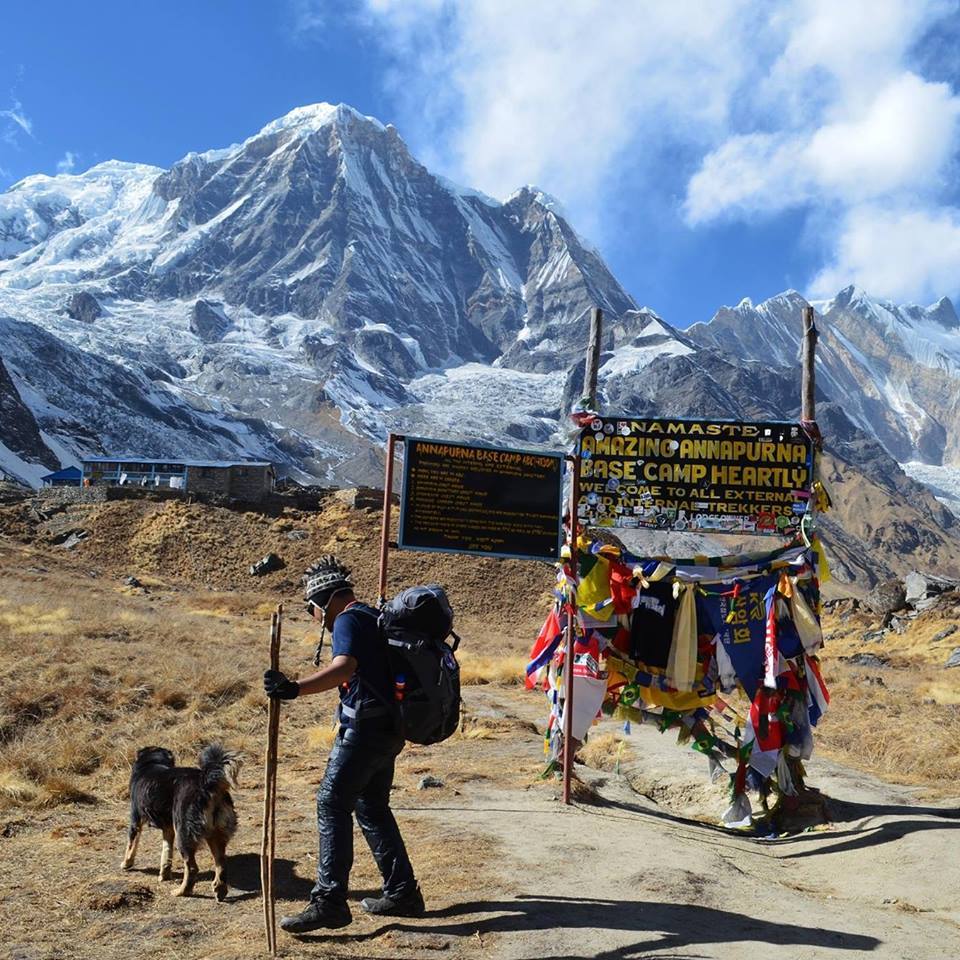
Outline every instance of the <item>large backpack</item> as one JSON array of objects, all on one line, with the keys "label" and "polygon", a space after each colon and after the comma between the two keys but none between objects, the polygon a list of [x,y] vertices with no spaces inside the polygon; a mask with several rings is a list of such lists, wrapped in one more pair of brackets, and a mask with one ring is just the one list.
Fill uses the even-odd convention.
[{"label": "large backpack", "polygon": [[[443,588],[435,585],[408,587],[382,607],[378,623],[386,643],[395,684],[396,698],[402,732],[407,741],[425,745],[441,742],[449,737],[459,726],[461,704],[459,667],[455,655],[460,639],[453,631],[453,612]],[[447,644],[447,638],[453,636],[453,644]]]}]

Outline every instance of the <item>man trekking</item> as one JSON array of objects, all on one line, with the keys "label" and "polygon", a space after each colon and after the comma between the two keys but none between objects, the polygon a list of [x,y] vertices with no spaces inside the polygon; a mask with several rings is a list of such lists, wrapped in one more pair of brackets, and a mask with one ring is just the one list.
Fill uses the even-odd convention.
[{"label": "man trekking", "polygon": [[266,695],[285,700],[340,687],[340,725],[317,796],[319,847],[317,878],[308,906],[299,914],[281,918],[280,927],[291,933],[346,926],[353,919],[347,901],[349,875],[353,860],[353,812],[383,876],[383,897],[362,899],[361,907],[370,914],[412,917],[424,915],[424,902],[389,802],[395,762],[405,740],[398,730],[394,710],[395,685],[378,625],[378,610],[356,600],[348,570],[331,554],[309,567],[303,579],[308,612],[332,631],[332,658],[329,666],[297,682],[271,669],[263,674]]}]

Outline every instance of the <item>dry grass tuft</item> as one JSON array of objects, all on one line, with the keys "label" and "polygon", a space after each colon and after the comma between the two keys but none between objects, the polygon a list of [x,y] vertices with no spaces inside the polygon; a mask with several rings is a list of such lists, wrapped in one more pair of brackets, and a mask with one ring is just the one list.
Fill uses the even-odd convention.
[{"label": "dry grass tuft", "polygon": [[507,685],[518,685],[523,683],[527,661],[525,657],[513,655],[479,655],[465,651],[460,656],[460,679],[462,685],[482,685],[486,684]]},{"label": "dry grass tuft", "polygon": [[466,725],[462,725],[457,735],[459,738],[469,740],[488,740],[497,738],[500,732],[493,724],[480,722],[473,722]]},{"label": "dry grass tuft", "polygon": [[94,795],[81,787],[76,781],[58,774],[53,774],[46,777],[41,785],[43,797],[42,806],[57,806],[65,804],[94,803],[98,800]]},{"label": "dry grass tuft", "polygon": [[593,804],[600,802],[601,798],[595,789],[589,784],[574,775],[571,779],[570,792],[571,800],[576,803]]},{"label": "dry grass tuft", "polygon": [[9,768],[0,770],[0,808],[20,806],[31,806],[40,798],[41,790],[37,784],[27,779],[14,770]]},{"label": "dry grass tuft", "polygon": [[12,690],[9,695],[0,699],[2,710],[0,717],[0,743],[9,742],[23,735],[26,729],[41,722],[57,713],[63,703],[60,696],[51,692],[46,692],[34,698]]},{"label": "dry grass tuft", "polygon": [[476,717],[464,716],[457,735],[462,739],[471,740],[482,740],[521,736],[533,734],[538,735],[539,731],[535,723],[513,716],[485,717]]},{"label": "dry grass tuft", "polygon": [[329,750],[332,746],[336,737],[337,729],[331,726],[317,726],[308,730],[306,736],[306,745],[309,751],[320,751]]},{"label": "dry grass tuft", "polygon": [[624,739],[612,733],[605,733],[591,736],[578,752],[578,756],[588,767],[613,773],[619,763],[628,758],[630,754],[630,748]]}]

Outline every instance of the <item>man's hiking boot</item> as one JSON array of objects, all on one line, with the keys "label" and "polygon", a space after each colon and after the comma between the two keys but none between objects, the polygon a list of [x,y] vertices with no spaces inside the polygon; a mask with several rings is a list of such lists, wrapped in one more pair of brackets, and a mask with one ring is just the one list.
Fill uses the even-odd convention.
[{"label": "man's hiking boot", "polygon": [[422,894],[418,885],[414,891],[400,898],[396,899],[385,896],[378,898],[364,898],[361,902],[362,909],[369,914],[404,917],[422,917],[425,912],[425,906]]},{"label": "man's hiking boot", "polygon": [[352,916],[349,906],[345,903],[339,904],[335,902],[321,900],[312,902],[299,914],[281,917],[280,926],[284,931],[294,934],[304,933],[320,929],[334,929],[343,927],[352,923]]}]

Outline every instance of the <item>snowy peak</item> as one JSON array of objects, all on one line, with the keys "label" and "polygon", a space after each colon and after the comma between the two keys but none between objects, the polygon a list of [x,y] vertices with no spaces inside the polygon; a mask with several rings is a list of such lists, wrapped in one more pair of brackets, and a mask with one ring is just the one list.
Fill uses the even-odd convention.
[{"label": "snowy peak", "polygon": [[926,308],[920,308],[928,319],[951,331],[960,330],[960,319],[952,302],[948,297],[943,297],[934,304]]},{"label": "snowy peak", "polygon": [[505,206],[515,205],[526,208],[534,204],[554,213],[558,216],[566,218],[565,208],[559,199],[533,184],[528,184],[519,188],[503,201]]},{"label": "snowy peak", "polygon": [[729,356],[760,361],[778,366],[788,366],[796,362],[803,327],[802,312],[808,302],[795,290],[788,290],[755,306],[749,298],[745,298],[735,307],[722,307],[709,322],[695,324],[688,329],[687,335],[698,344],[716,349]]},{"label": "snowy peak", "polygon": [[386,126],[374,117],[366,116],[347,104],[334,104],[320,102],[294,108],[286,114],[268,123],[256,133],[242,141],[223,148],[217,148],[187,155],[183,161],[215,162],[231,158],[251,148],[262,152],[271,145],[285,144],[294,139],[303,139],[322,132],[334,125],[345,125],[352,122],[363,124],[377,131],[393,130],[392,126]]},{"label": "snowy peak", "polygon": [[[163,170],[149,165],[109,161],[97,165],[80,174],[36,175],[21,180],[0,196],[0,272],[9,267],[9,261],[66,231],[81,227],[90,222],[124,215],[141,203],[152,182]],[[110,225],[105,219],[101,235],[109,233]]]},{"label": "snowy peak", "polygon": [[366,123],[381,131],[386,129],[385,125],[373,117],[364,115],[349,105],[342,103],[335,105],[323,102],[296,107],[283,116],[265,125],[253,139],[277,133],[281,131],[292,130],[301,135],[307,135],[316,132],[337,121],[356,120]]}]

